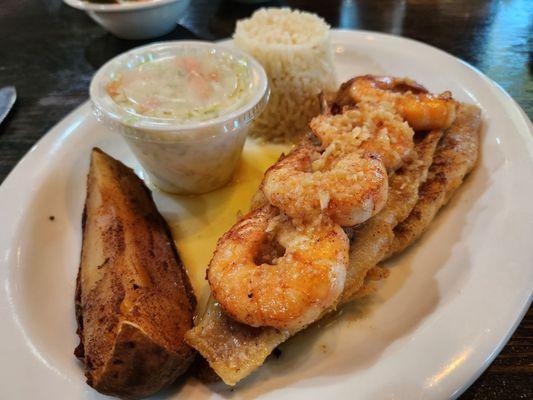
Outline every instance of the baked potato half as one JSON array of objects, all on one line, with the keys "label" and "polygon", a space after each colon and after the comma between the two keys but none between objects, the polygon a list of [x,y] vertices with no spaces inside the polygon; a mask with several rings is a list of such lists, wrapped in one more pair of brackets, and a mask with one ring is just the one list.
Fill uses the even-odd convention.
[{"label": "baked potato half", "polygon": [[82,220],[83,238],[80,266],[77,279],[75,305],[80,343],[74,353],[85,363],[87,383],[100,392],[125,398],[139,398],[147,396],[170,384],[189,367],[196,353],[183,341],[185,332],[191,329],[195,300],[187,274],[179,259],[167,225],[155,207],[150,191],[132,170],[95,147],[92,151],[85,207]]}]

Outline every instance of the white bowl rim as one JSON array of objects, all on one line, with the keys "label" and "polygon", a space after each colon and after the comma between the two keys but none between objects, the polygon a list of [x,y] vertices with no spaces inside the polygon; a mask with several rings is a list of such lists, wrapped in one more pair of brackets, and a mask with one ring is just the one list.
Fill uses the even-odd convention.
[{"label": "white bowl rim", "polygon": [[235,110],[212,119],[201,121],[159,125],[152,122],[147,119],[140,119],[134,123],[127,125],[133,128],[164,132],[189,130],[190,129],[205,128],[228,122],[248,113],[252,110],[259,104],[267,101],[270,96],[270,92],[267,75],[261,64],[252,56],[245,52],[235,48],[212,42],[191,40],[177,40],[173,41],[161,41],[134,48],[118,55],[108,61],[95,73],[90,84],[89,91],[90,98],[93,104],[100,110],[105,113],[107,117],[121,124],[124,124],[122,116],[118,115],[105,104],[100,99],[97,93],[99,84],[105,77],[106,72],[115,64],[121,60],[144,52],[163,47],[179,47],[194,46],[208,48],[218,48],[222,51],[236,55],[246,60],[249,64],[252,70],[258,75],[259,81],[251,98],[244,104]]},{"label": "white bowl rim", "polygon": [[139,10],[152,8],[175,2],[186,1],[184,0],[148,0],[134,1],[125,3],[113,4],[105,4],[93,3],[83,0],[62,0],[67,4],[72,7],[80,10],[102,12],[117,12]]}]

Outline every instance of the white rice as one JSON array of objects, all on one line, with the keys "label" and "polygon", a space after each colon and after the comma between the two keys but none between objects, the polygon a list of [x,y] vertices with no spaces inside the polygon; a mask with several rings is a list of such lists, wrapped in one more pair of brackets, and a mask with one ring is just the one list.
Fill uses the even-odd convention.
[{"label": "white rice", "polygon": [[270,141],[285,142],[296,142],[308,129],[308,124],[311,118],[319,113],[318,95],[321,91],[328,92],[336,89],[336,82],[329,31],[329,26],[324,20],[313,14],[287,8],[264,8],[257,11],[248,19],[238,21],[234,37],[235,45],[251,54],[263,65],[269,78],[271,96],[265,111],[254,121],[250,133]]}]

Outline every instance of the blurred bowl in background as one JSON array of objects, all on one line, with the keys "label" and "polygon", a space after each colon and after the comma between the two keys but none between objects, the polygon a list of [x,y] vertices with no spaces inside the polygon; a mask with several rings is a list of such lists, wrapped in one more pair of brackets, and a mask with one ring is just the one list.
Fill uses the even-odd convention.
[{"label": "blurred bowl in background", "polygon": [[90,17],[105,29],[120,38],[127,39],[148,39],[158,37],[166,34],[173,30],[179,20],[184,14],[191,0],[149,0],[112,4],[93,3],[81,0],[62,0],[68,5],[75,8],[86,11]]}]

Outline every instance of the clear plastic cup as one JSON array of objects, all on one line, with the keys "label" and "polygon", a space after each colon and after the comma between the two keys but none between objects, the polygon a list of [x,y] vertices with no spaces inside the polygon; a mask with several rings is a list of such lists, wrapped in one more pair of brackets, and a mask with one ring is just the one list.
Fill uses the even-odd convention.
[{"label": "clear plastic cup", "polygon": [[[116,57],[107,63],[95,74],[90,87],[90,94],[96,118],[112,130],[120,133],[124,138],[138,159],[152,184],[165,191],[181,194],[197,194],[211,191],[225,185],[231,178],[240,158],[249,124],[264,108],[268,100],[269,93],[267,77],[261,65],[249,55],[236,49],[207,42],[189,41],[177,41],[154,44],[137,48]],[[133,68],[142,63],[160,58],[192,54],[196,51],[207,51],[217,54],[228,56],[245,64],[250,81],[250,90],[244,102],[237,108],[215,118],[201,121],[182,122],[135,115],[126,111],[113,100],[106,90],[106,85],[118,72]]]}]

